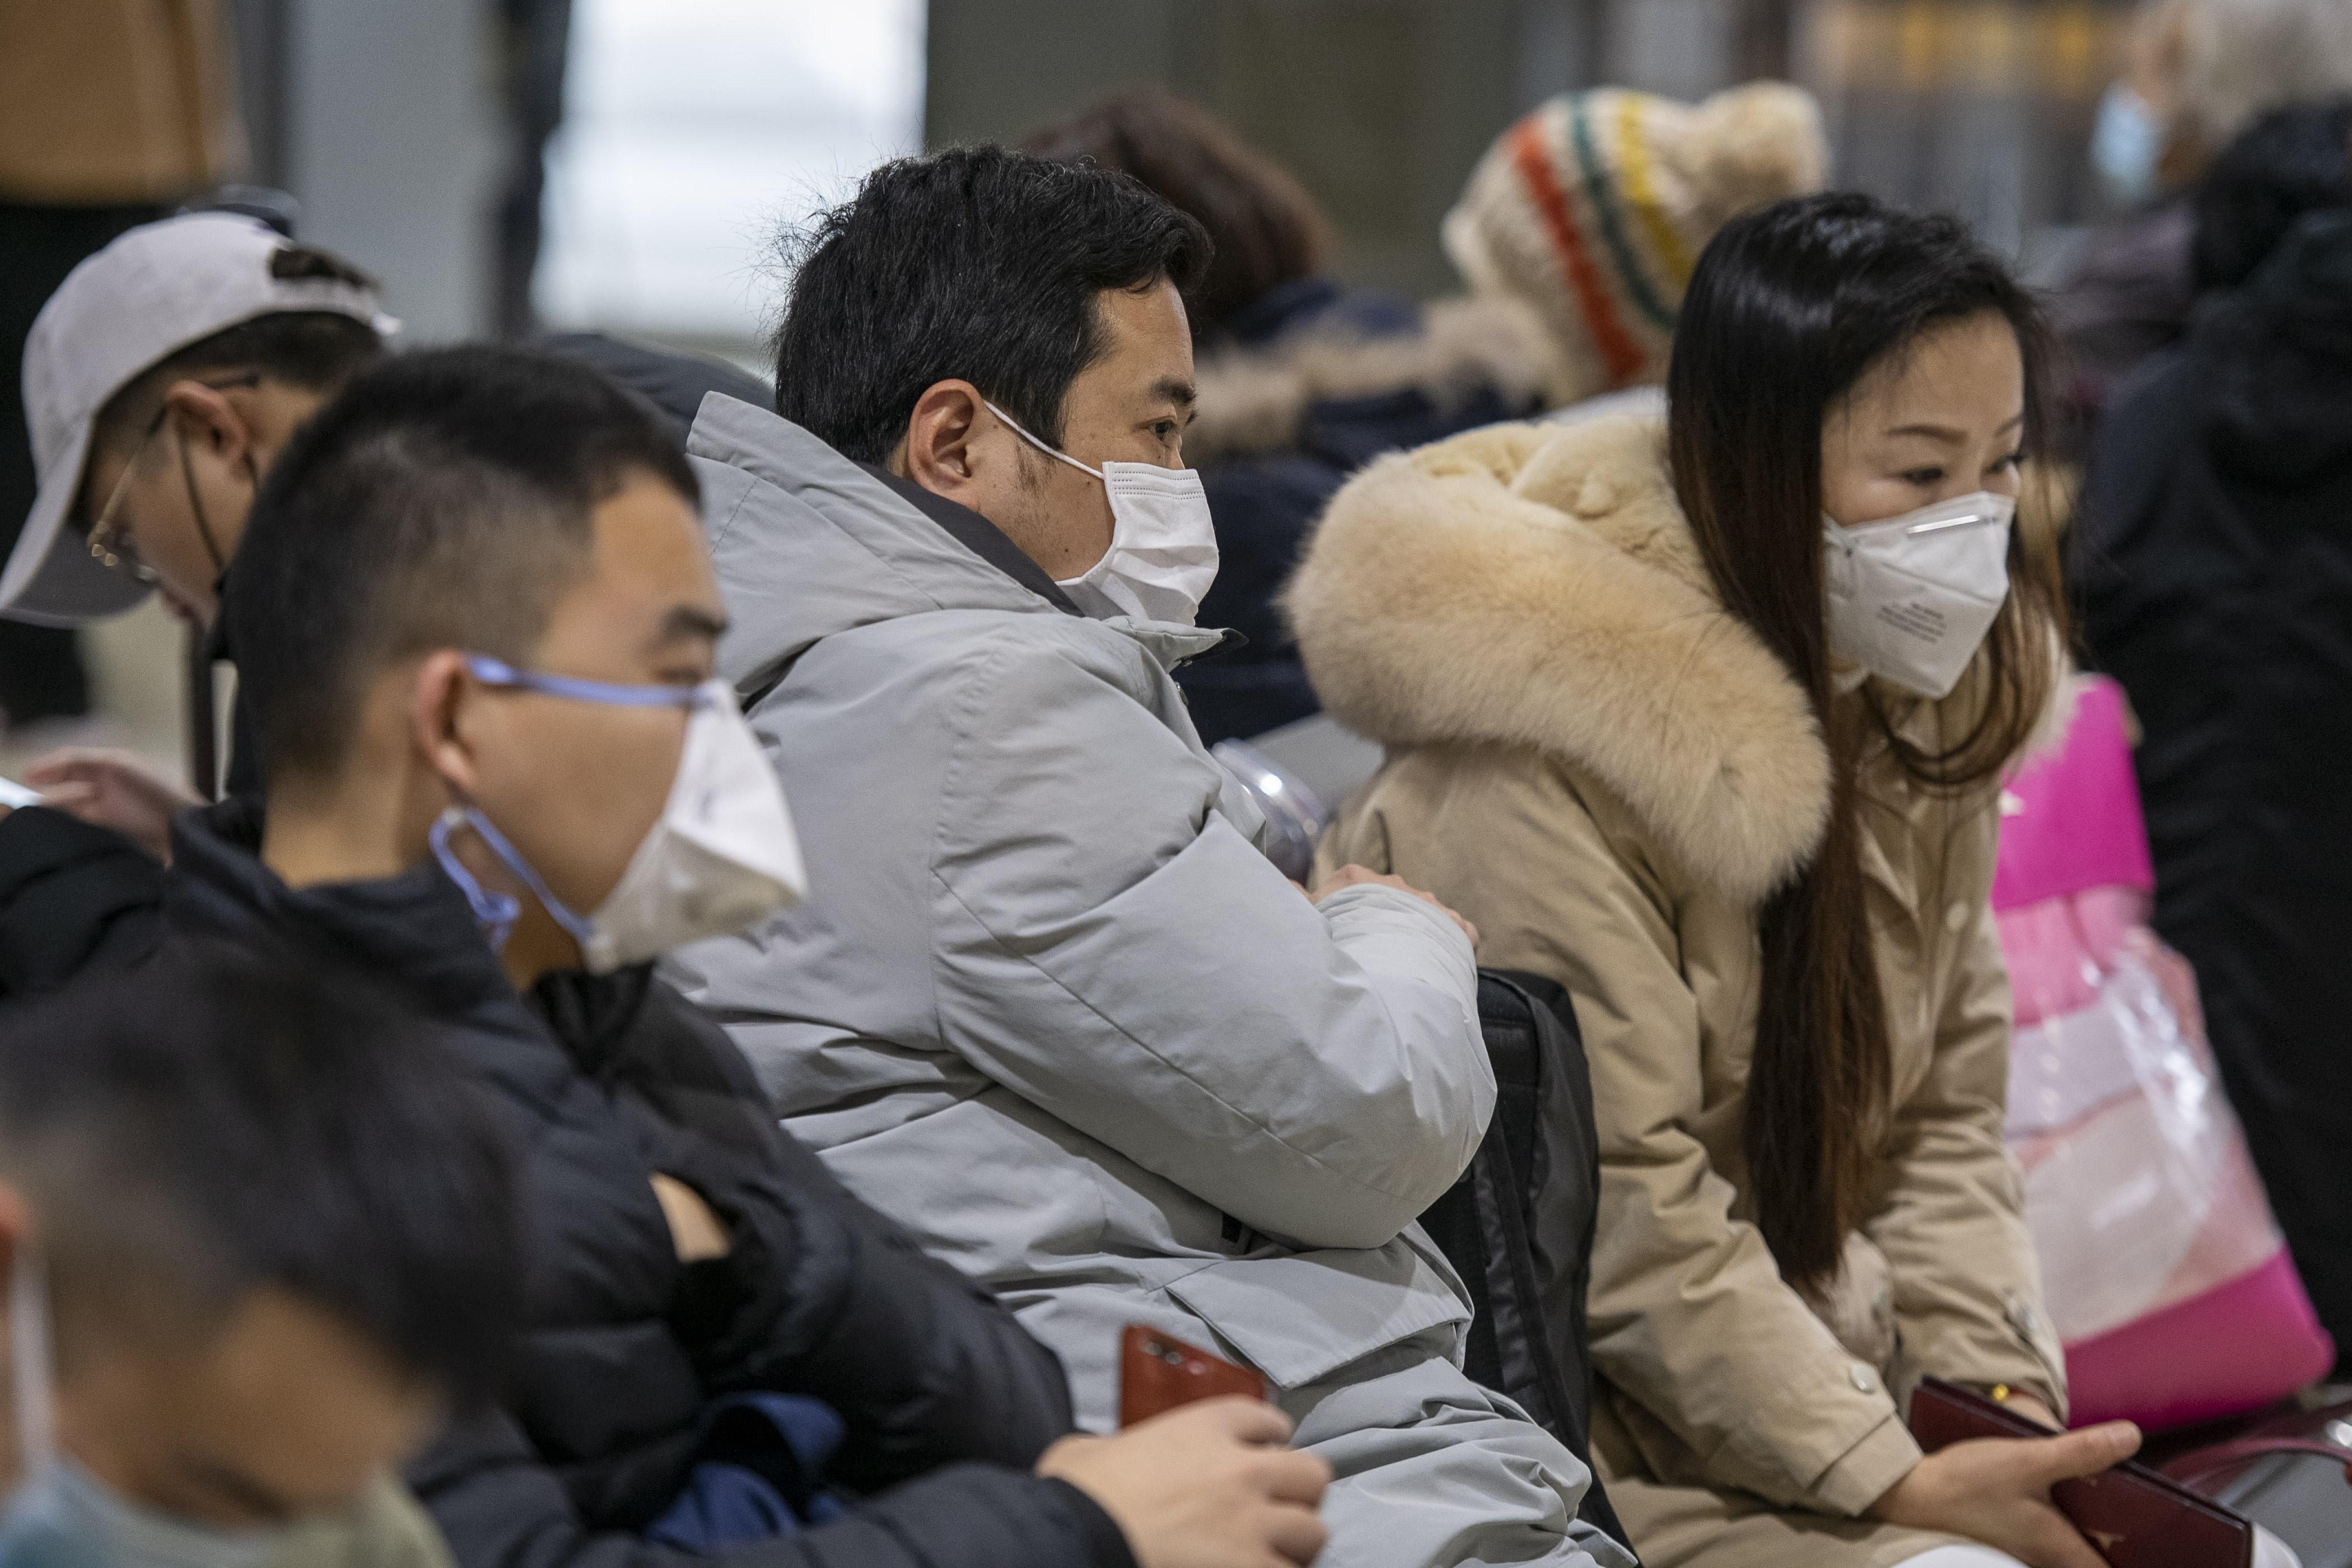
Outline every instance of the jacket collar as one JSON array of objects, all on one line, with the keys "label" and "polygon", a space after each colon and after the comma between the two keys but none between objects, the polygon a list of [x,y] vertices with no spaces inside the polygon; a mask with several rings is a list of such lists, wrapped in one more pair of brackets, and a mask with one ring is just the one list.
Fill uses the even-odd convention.
[{"label": "jacket collar", "polygon": [[596,976],[575,969],[542,976],[527,998],[518,994],[480,931],[462,891],[431,860],[394,877],[291,889],[258,858],[262,815],[257,803],[234,796],[211,808],[182,814],[173,826],[174,858],[165,882],[165,915],[173,930],[280,954],[290,962],[351,966],[416,1008],[458,1055],[520,1100],[551,1116],[579,1075],[602,1078],[622,1069],[656,984],[650,963]]},{"label": "jacket collar", "polygon": [[857,466],[874,476],[971,551],[1063,612],[1082,617],[1084,613],[1052,578],[986,517],[877,465],[860,462]]},{"label": "jacket collar", "polygon": [[1655,418],[1620,416],[1566,426],[1496,426],[1372,465],[1336,496],[1286,599],[1308,671],[1328,707],[1348,726],[1391,746],[1495,742],[1531,748],[1587,771],[1635,812],[1683,868],[1743,902],[1758,901],[1808,861],[1822,833],[1831,795],[1827,753],[1809,700],[1774,655],[1718,602],[1664,468],[1662,429]]},{"label": "jacket collar", "polygon": [[217,937],[237,945],[285,947],[362,967],[417,998],[436,1015],[454,1020],[520,1025],[520,1003],[498,958],[483,937],[460,890],[430,861],[392,878],[290,888],[259,858],[262,820],[259,804],[234,796],[210,808],[183,814],[173,826],[173,860],[165,883],[166,915],[175,929]]}]

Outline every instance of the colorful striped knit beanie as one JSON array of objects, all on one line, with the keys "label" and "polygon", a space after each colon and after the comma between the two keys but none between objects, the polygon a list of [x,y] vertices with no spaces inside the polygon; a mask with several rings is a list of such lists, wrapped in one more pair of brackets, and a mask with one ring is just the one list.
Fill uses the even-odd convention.
[{"label": "colorful striped knit beanie", "polygon": [[1720,226],[1740,213],[1822,187],[1829,156],[1818,109],[1807,93],[1782,84],[1762,82],[1721,93],[1695,107],[1622,89],[1601,89],[1550,100],[1507,131],[1484,158],[1443,227],[1446,250],[1475,290],[1513,296],[1535,309],[1553,330],[1566,384],[1555,390],[1559,403],[1664,379],[1676,313],[1698,255]]}]

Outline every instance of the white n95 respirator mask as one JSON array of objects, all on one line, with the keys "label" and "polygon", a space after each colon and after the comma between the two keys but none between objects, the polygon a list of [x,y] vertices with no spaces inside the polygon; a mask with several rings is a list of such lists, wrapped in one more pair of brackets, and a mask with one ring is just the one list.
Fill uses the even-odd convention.
[{"label": "white n95 respirator mask", "polygon": [[985,405],[1029,445],[1104,483],[1114,521],[1113,538],[1106,555],[1085,574],[1057,584],[1085,613],[1098,619],[1118,616],[1192,626],[1219,568],[1219,549],[1205,491],[1196,470],[1113,460],[1095,468],[1043,442],[990,402]]},{"label": "white n95 respirator mask", "polygon": [[1831,654],[1918,695],[1937,700],[1950,694],[1979,648],[2009,595],[2008,548],[2017,503],[2013,499],[1979,491],[1889,521],[1849,529],[1825,518],[1825,591],[1828,639]]},{"label": "white n95 respirator mask", "polygon": [[432,849],[447,875],[464,890],[494,947],[502,946],[520,908],[512,897],[485,889],[449,848],[448,837],[456,827],[471,827],[578,942],[586,969],[600,973],[650,960],[698,940],[744,931],[805,896],[806,879],[798,840],[780,784],[726,681],[715,679],[692,689],[614,685],[513,668],[481,656],[468,656],[468,668],[484,683],[614,705],[685,707],[690,714],[677,771],[661,815],[640,842],[613,890],[594,910],[583,914],[560,900],[505,836],[476,806],[453,805],[431,831]]}]

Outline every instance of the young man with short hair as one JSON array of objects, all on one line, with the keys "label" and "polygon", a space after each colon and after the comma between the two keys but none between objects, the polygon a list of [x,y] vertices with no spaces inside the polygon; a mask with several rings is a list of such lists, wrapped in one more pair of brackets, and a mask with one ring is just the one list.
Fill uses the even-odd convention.
[{"label": "young man with short hair", "polygon": [[675,943],[746,926],[797,895],[802,871],[779,786],[712,667],[724,615],[701,535],[696,478],[651,409],[584,366],[527,351],[468,349],[407,355],[362,374],[295,440],[265,485],[226,602],[268,784],[263,805],[236,800],[179,818],[168,889],[172,925],[307,967],[362,969],[393,992],[405,1021],[449,1038],[524,1146],[530,1313],[498,1415],[453,1432],[409,1472],[466,1568],[517,1563],[656,1564],[707,1552],[745,1568],[1213,1568],[1318,1542],[1322,1464],[1280,1447],[1288,1424],[1263,1405],[1209,1405],[1116,1439],[1073,1438],[1060,1366],[1006,1311],[848,1194],[775,1126],[745,1062],[719,1029],[651,975],[647,962]]},{"label": "young man with short hair", "polygon": [[688,949],[677,972],[730,1024],[792,1131],[819,1149],[843,1181],[1003,1297],[1069,1366],[1082,1425],[1113,1421],[1121,1327],[1137,1320],[1255,1365],[1337,1477],[1327,1510],[1334,1566],[1622,1563],[1622,1550],[1575,1519],[1590,1474],[1561,1443],[1457,1370],[1470,1302],[1416,1222],[1476,1152],[1496,1093],[1476,1017],[1474,932],[1402,882],[1350,868],[1310,902],[1259,851],[1263,815],[1202,748],[1170,671],[1223,640],[1192,624],[1217,556],[1198,479],[1181,466],[1193,367],[1182,294],[1207,260],[1200,226],[1123,175],[977,147],[886,164],[817,227],[778,338],[778,413],[709,398],[693,434],[732,626],[719,658],[789,791],[824,899],[740,938]]},{"label": "young man with short hair", "polygon": [[448,1561],[436,1531],[393,1477],[448,1416],[493,1396],[520,1304],[512,1152],[447,1054],[386,1022],[362,984],[327,990],[206,943],[167,950],[129,984],[110,977],[0,1014],[0,1264],[5,1274],[15,1478],[0,1508],[0,1560],[14,1564],[253,1561],[319,1568],[436,1568]]}]

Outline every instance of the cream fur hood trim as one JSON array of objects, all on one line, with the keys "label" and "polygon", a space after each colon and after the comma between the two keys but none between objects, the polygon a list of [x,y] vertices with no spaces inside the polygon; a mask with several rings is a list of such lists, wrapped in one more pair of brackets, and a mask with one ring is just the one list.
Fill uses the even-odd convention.
[{"label": "cream fur hood trim", "polygon": [[1667,477],[1658,421],[1619,416],[1577,425],[1510,424],[1480,430],[1370,465],[1335,497],[1286,598],[1307,667],[1327,707],[1348,726],[1392,747],[1446,742],[1495,742],[1535,748],[1590,772],[1641,816],[1683,868],[1743,902],[1757,902],[1805,864],[1822,836],[1831,793],[1827,752],[1808,700],[1774,655],[1717,601]]},{"label": "cream fur hood trim", "polygon": [[1184,438],[1186,458],[1196,465],[1294,446],[1308,408],[1318,401],[1362,397],[1400,389],[1419,390],[1442,407],[1485,385],[1494,387],[1511,404],[1549,405],[1560,400],[1570,382],[1543,320],[1533,308],[1513,300],[1463,297],[1424,306],[1419,331],[1372,337],[1307,327],[1262,347],[1223,350],[1204,358],[1197,368],[1198,412]]}]

